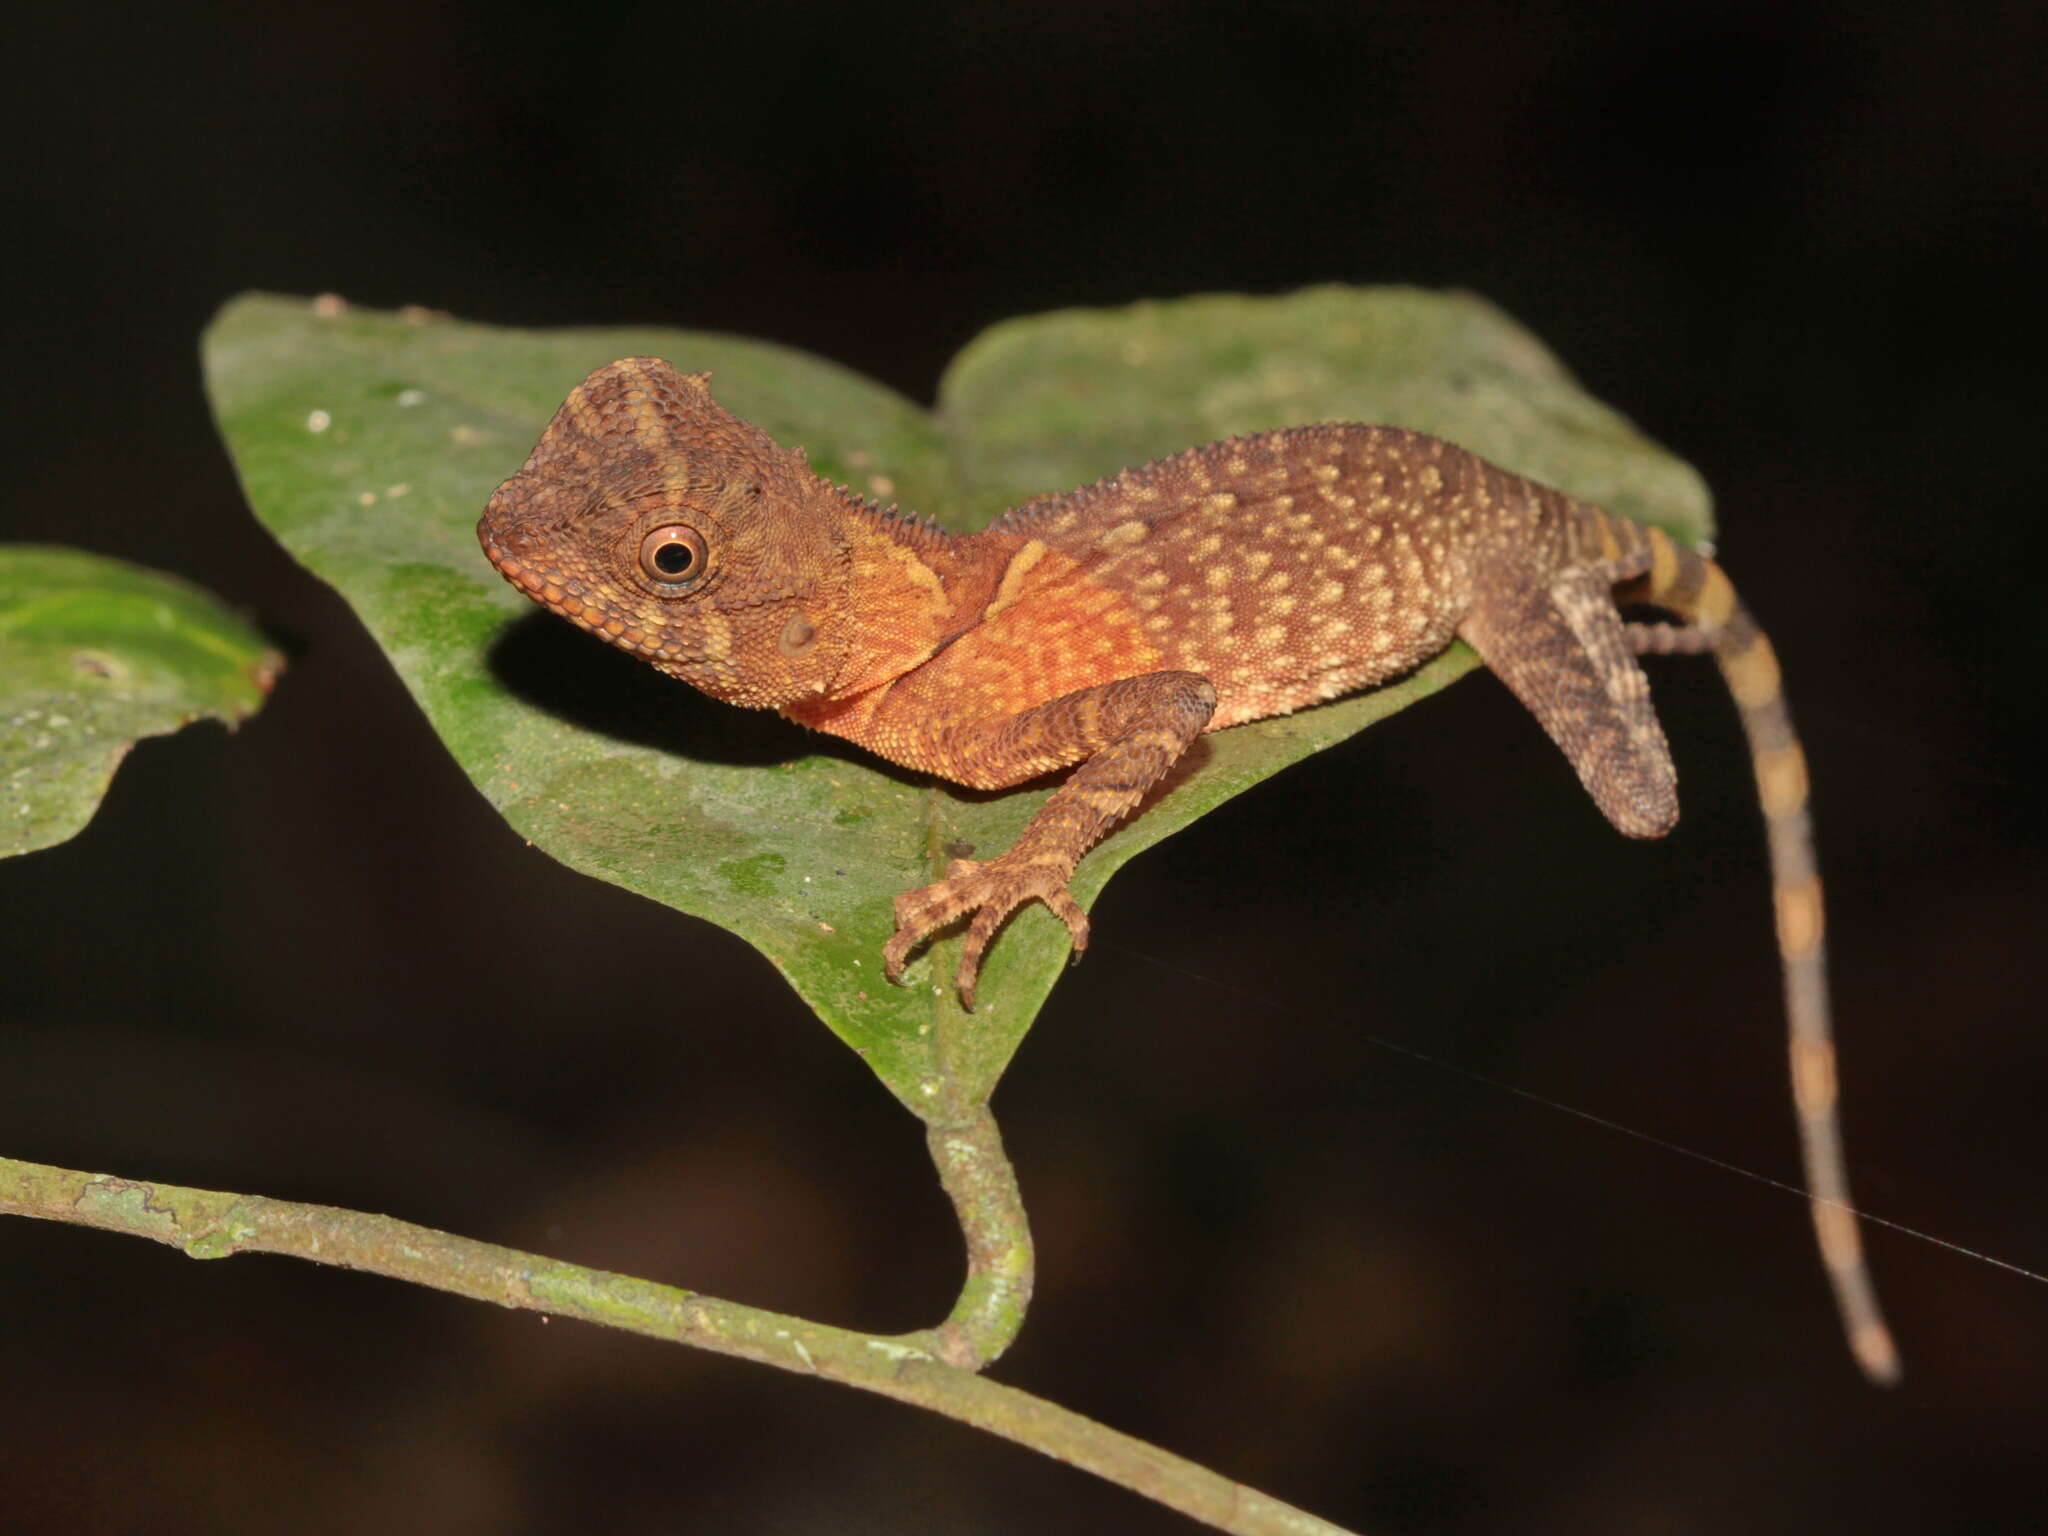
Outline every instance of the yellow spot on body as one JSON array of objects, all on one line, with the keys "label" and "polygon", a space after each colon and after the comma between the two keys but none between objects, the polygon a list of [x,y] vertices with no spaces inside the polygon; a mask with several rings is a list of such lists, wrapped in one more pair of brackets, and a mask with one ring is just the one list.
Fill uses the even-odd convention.
[{"label": "yellow spot on body", "polygon": [[1319,604],[1332,605],[1342,601],[1347,593],[1343,584],[1332,580],[1324,580],[1317,588],[1314,599]]},{"label": "yellow spot on body", "polygon": [[1776,817],[1796,812],[1806,803],[1809,792],[1808,769],[1802,750],[1796,743],[1760,754],[1756,761],[1755,770],[1759,783],[1763,808],[1767,816]]},{"label": "yellow spot on body", "polygon": [[628,395],[628,404],[633,417],[636,434],[646,439],[646,446],[652,447],[661,444],[669,434],[655,399],[643,382],[643,387]]},{"label": "yellow spot on body", "polygon": [[1204,582],[1213,591],[1221,591],[1236,579],[1235,574],[1226,566],[1219,564],[1207,566],[1203,573]]},{"label": "yellow spot on body", "polygon": [[1800,1116],[1807,1118],[1823,1117],[1833,1111],[1838,1095],[1836,1060],[1832,1046],[1826,1042],[1802,1039],[1793,1042],[1791,1049],[1791,1071],[1796,1105]]},{"label": "yellow spot on body", "polygon": [[1853,1214],[1840,1206],[1824,1204],[1814,1206],[1814,1218],[1823,1260],[1829,1269],[1839,1272],[1857,1267],[1861,1261],[1861,1247]]},{"label": "yellow spot on body", "polygon": [[1242,572],[1247,580],[1255,580],[1263,574],[1271,562],[1272,556],[1270,551],[1260,550],[1250,550],[1242,558]]},{"label": "yellow spot on body", "polygon": [[1296,606],[1297,600],[1294,596],[1283,594],[1272,599],[1264,605],[1265,611],[1273,615],[1284,618],[1291,614]]},{"label": "yellow spot on body", "polygon": [[1676,548],[1667,534],[1659,528],[1651,527],[1646,530],[1650,546],[1652,559],[1650,587],[1651,596],[1655,597],[1670,592],[1676,583],[1678,575],[1678,558]]},{"label": "yellow spot on body", "polygon": [[1773,703],[1779,696],[1782,682],[1780,669],[1770,642],[1759,633],[1749,648],[1725,658],[1724,667],[1729,687],[1739,706],[1745,709],[1756,709]]},{"label": "yellow spot on body", "polygon": [[1191,558],[1204,559],[1211,557],[1220,551],[1223,541],[1220,534],[1209,533],[1195,543],[1190,552]]},{"label": "yellow spot on body", "polygon": [[1819,946],[1823,933],[1824,915],[1821,887],[1818,877],[1811,877],[1804,881],[1776,887],[1774,893],[1777,931],[1781,952],[1788,960],[1804,956]]},{"label": "yellow spot on body", "polygon": [[[982,618],[986,621],[1018,601],[1025,591],[1025,582],[1032,570],[1047,552],[1048,546],[1041,541],[1034,539],[1025,542],[1012,557],[1003,574],[996,593],[985,609]],[[935,586],[939,584],[937,574],[924,567]]]},{"label": "yellow spot on body", "polygon": [[1425,493],[1434,495],[1442,491],[1443,480],[1440,472],[1434,464],[1425,464],[1418,474],[1418,481]]},{"label": "yellow spot on body", "polygon": [[1286,641],[1287,629],[1282,625],[1266,625],[1255,631],[1254,642],[1261,647],[1278,647]]},{"label": "yellow spot on body", "polygon": [[1717,565],[1707,563],[1702,587],[1695,605],[1699,623],[1710,629],[1717,629],[1724,626],[1736,608],[1736,597],[1733,587]]},{"label": "yellow spot on body", "polygon": [[1340,477],[1341,471],[1338,465],[1334,463],[1322,463],[1314,466],[1313,473],[1316,479],[1327,483],[1335,480]]},{"label": "yellow spot on body", "polygon": [[662,487],[672,501],[680,500],[690,494],[693,485],[692,472],[688,461],[680,458],[672,458],[664,465],[661,476]]},{"label": "yellow spot on body", "polygon": [[1227,461],[1226,469],[1234,477],[1244,477],[1249,471],[1249,465],[1246,459],[1240,455],[1235,455]]},{"label": "yellow spot on body", "polygon": [[1125,549],[1141,542],[1148,536],[1150,529],[1146,523],[1135,519],[1118,524],[1102,535],[1098,542],[1101,549],[1111,551]]},{"label": "yellow spot on body", "polygon": [[1133,589],[1140,592],[1153,591],[1166,587],[1171,579],[1167,571],[1155,567],[1134,579],[1130,584]]},{"label": "yellow spot on body", "polygon": [[1880,1321],[1870,1320],[1858,1324],[1852,1334],[1852,1349],[1868,1374],[1879,1382],[1892,1382],[1897,1380],[1900,1370],[1897,1350],[1889,1332]]}]

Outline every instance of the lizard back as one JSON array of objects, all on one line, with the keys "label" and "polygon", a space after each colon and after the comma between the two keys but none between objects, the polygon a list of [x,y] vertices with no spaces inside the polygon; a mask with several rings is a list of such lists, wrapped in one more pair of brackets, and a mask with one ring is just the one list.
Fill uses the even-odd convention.
[{"label": "lizard back", "polygon": [[1440,440],[1395,427],[1334,424],[1265,432],[1190,449],[1063,494],[1036,499],[996,520],[988,534],[1037,540],[1074,561],[1074,576],[1119,594],[1159,666],[1196,672],[1214,682],[1219,697],[1212,730],[1321,703],[1408,671],[1450,644],[1488,551],[1506,544],[1562,546],[1571,501]]}]

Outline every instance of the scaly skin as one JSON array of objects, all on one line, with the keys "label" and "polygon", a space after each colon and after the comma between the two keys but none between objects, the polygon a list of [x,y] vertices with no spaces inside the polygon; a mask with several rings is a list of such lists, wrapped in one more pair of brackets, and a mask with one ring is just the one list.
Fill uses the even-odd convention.
[{"label": "scaly skin", "polygon": [[[956,860],[938,883],[898,896],[884,970],[896,982],[911,951],[944,925],[970,920],[956,985],[970,1009],[982,954],[1010,912],[1042,900],[1085,948],[1089,923],[1067,889],[1075,864],[1203,732],[1303,708],[1402,674],[1463,637],[1566,752],[1601,811],[1626,835],[1659,837],[1677,821],[1675,773],[1636,655],[1646,651],[1713,651],[1743,712],[1770,834],[1795,1088],[1822,1250],[1858,1359],[1874,1379],[1894,1378],[1898,1363],[1864,1269],[1843,1175],[1805,772],[1770,648],[1716,565],[1665,537],[1501,470],[1448,443],[1390,426],[1328,425],[1262,433],[1190,450],[1009,512],[978,534],[957,537],[854,497],[711,399],[707,375],[682,375],[660,359],[621,359],[573,389],[522,469],[493,495],[478,535],[500,572],[542,604],[721,700],[779,712],[907,766],[979,789],[998,789],[1074,766],[1013,847],[986,861]],[[1665,609],[1676,624],[1624,625],[1616,600]]]}]

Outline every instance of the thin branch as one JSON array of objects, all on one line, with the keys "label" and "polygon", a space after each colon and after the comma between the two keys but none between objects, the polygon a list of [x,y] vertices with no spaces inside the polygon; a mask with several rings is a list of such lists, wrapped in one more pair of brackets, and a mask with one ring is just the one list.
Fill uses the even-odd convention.
[{"label": "thin branch", "polygon": [[950,1316],[931,1333],[931,1349],[947,1364],[977,1371],[999,1357],[1015,1339],[1025,1319],[1034,1283],[1034,1247],[1014,1170],[1004,1151],[996,1122],[985,1103],[958,1124],[930,1126],[927,1140],[943,1186],[954,1207],[967,1247],[968,1275]]},{"label": "thin branch", "polygon": [[854,1386],[943,1414],[1067,1462],[1221,1530],[1252,1536],[1349,1536],[1341,1528],[1042,1399],[956,1367],[907,1340],[866,1335],[742,1306],[644,1280],[573,1265],[366,1213],[86,1173],[0,1158],[0,1213],[48,1219],[154,1239],[202,1260],[266,1251],[369,1272],[496,1304],[582,1320],[699,1347]]}]

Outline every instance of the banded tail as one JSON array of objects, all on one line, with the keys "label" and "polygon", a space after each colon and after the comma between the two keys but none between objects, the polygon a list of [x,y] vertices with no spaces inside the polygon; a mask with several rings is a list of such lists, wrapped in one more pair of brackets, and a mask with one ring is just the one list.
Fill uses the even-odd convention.
[{"label": "banded tail", "polygon": [[1648,527],[1649,570],[1615,590],[1618,603],[1639,602],[1673,612],[1680,624],[1627,624],[1624,635],[1635,654],[1712,653],[1740,711],[1767,827],[1778,940],[1785,984],[1792,1085],[1819,1247],[1852,1351],[1868,1378],[1888,1385],[1901,1374],[1897,1349],[1882,1315],[1863,1252],[1849,1187],[1837,1108],[1838,1085],[1825,970],[1823,899],[1811,831],[1807,766],[1783,695],[1779,665],[1769,640],[1740,603],[1729,580],[1715,563]]}]

